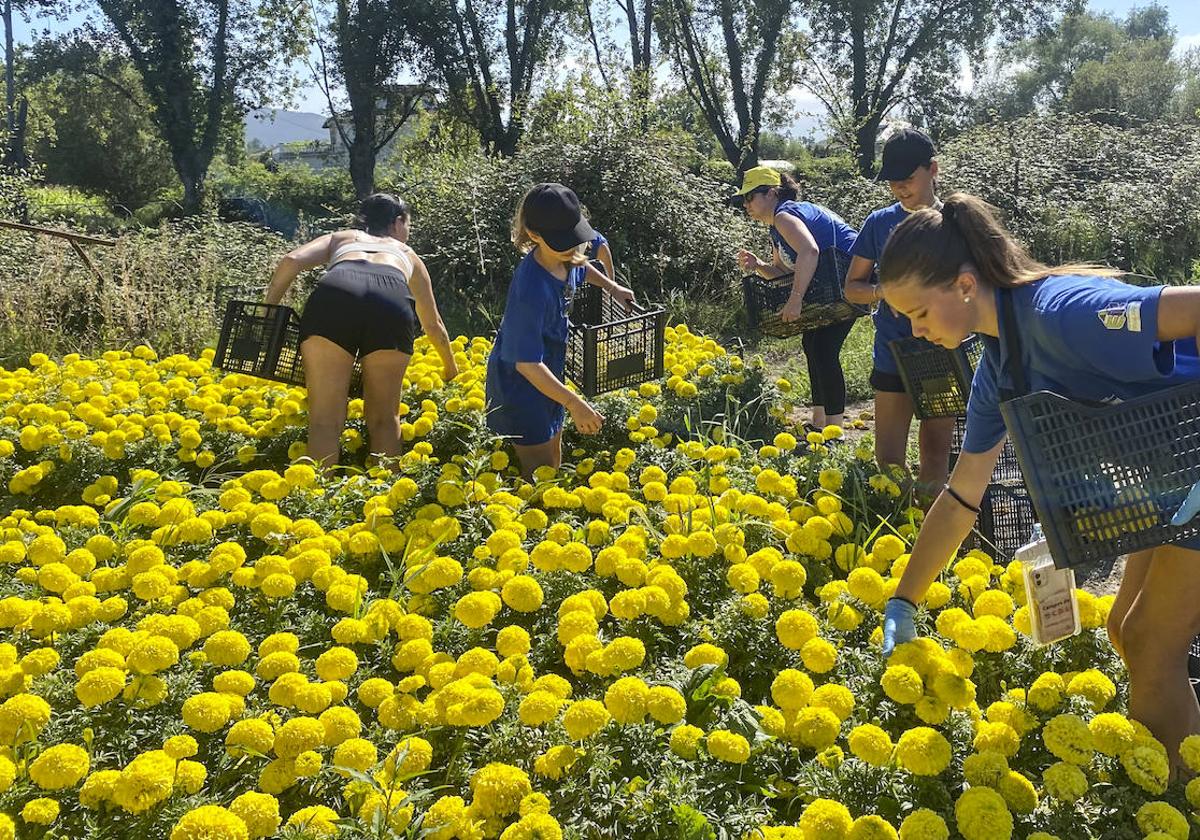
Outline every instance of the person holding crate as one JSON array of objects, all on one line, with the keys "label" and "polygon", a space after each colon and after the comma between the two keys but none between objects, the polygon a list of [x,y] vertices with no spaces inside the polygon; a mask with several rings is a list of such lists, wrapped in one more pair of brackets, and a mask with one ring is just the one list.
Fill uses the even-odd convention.
[{"label": "person holding crate", "polygon": [[485,387],[488,409],[487,422],[492,431],[511,439],[524,476],[529,480],[538,466],[558,467],[561,462],[561,431],[567,410],[580,433],[593,434],[600,430],[604,417],[563,383],[568,337],[568,308],[577,286],[584,281],[598,286],[627,307],[634,301],[633,291],[612,281],[589,263],[585,247],[598,236],[581,212],[580,201],[573,191],[558,183],[541,183],[530,189],[522,199],[513,223],[512,241],[525,255],[516,268],[508,293],[505,311],[488,362]]},{"label": "person holding crate", "polygon": [[[742,207],[750,218],[769,226],[773,244],[772,261],[765,262],[748,250],[739,250],[738,261],[742,270],[770,279],[793,274],[792,292],[779,316],[785,323],[800,318],[805,296],[817,270],[820,253],[831,247],[849,255],[853,250],[858,233],[834,212],[820,205],[798,201],[798,186],[790,177],[769,167],[759,166],[747,171],[732,202]],[[804,332],[802,341],[812,392],[812,415],[810,429],[819,431],[828,425],[843,425],[847,386],[839,354],[854,323],[854,317]]]},{"label": "person holding crate", "polygon": [[372,454],[394,456],[401,452],[400,421],[397,410],[419,323],[441,358],[445,382],[459,374],[449,337],[438,310],[428,272],[420,257],[407,245],[410,218],[407,204],[391,194],[377,193],[362,200],[359,219],[364,229],[345,230],[323,235],[285,254],[276,268],[266,294],[266,303],[277,304],[301,272],[323,265],[328,267],[306,302],[300,320],[300,347],[306,383],[309,421],[307,455],[326,467],[338,463],[340,437],[345,426],[350,383],[356,357],[361,361],[365,417]]},{"label": "person holding crate", "polygon": [[[1112,271],[1082,264],[1050,268],[1034,260],[979,198],[954,193],[941,208],[916,211],[895,229],[882,254],[880,278],[885,301],[912,322],[914,334],[951,349],[972,332],[982,337],[985,351],[972,383],[963,448],[951,478],[929,512],[895,592],[885,608],[883,654],[915,637],[914,614],[929,588],[972,527],[1006,435],[999,404],[1025,392],[1051,391],[1073,400],[1108,402],[1132,399],[1200,378],[1196,341],[1200,328],[1200,287],[1139,287],[1119,282]],[[1168,749],[1174,770],[1182,767],[1177,747],[1185,736],[1200,733],[1200,706],[1188,680],[1188,650],[1200,627],[1200,539],[1131,553],[1107,625],[1110,640],[1130,670],[1130,715],[1145,724]]]},{"label": "person holding crate", "polygon": [[[935,191],[938,168],[933,141],[916,129],[903,129],[893,134],[884,145],[879,180],[887,181],[897,202],[869,214],[856,241],[854,255],[845,280],[845,297],[853,303],[875,305],[874,324],[873,368],[870,381],[875,393],[875,456],[880,468],[906,464],[909,433],[914,416],[913,400],[907,392],[889,342],[913,335],[909,319],[894,311],[883,299],[881,286],[873,280],[873,273],[888,238],[894,228],[919,209],[939,206]],[[955,421],[953,417],[920,420],[918,433],[919,449],[918,483],[924,488],[933,490],[943,484],[949,471],[949,459]]]}]

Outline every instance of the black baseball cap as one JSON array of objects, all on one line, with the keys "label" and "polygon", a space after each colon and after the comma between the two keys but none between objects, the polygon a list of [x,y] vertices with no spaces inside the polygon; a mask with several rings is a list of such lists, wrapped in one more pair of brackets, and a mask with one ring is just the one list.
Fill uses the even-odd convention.
[{"label": "black baseball cap", "polygon": [[528,229],[540,236],[551,249],[562,252],[593,240],[597,234],[582,213],[580,202],[577,196],[570,188],[558,183],[543,183],[531,188],[523,203],[523,218]]},{"label": "black baseball cap", "polygon": [[936,151],[933,141],[928,135],[916,129],[904,128],[893,133],[885,143],[882,154],[882,165],[876,181],[900,181],[908,179],[918,167],[929,164],[935,157]]}]

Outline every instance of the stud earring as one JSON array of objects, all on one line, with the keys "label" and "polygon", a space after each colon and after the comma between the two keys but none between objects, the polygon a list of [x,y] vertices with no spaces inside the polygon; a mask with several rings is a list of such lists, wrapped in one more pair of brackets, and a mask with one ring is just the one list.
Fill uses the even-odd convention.
[{"label": "stud earring", "polygon": [[965,303],[969,303],[971,299],[969,296],[964,296],[963,301]]}]

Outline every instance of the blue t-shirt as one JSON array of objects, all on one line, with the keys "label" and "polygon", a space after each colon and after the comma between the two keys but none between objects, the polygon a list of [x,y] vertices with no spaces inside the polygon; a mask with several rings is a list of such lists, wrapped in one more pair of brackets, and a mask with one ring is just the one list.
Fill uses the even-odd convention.
[{"label": "blue t-shirt", "polygon": [[[784,201],[777,206],[776,214],[786,214],[800,219],[815,240],[818,251],[834,248],[847,254],[852,254],[858,233],[834,212],[822,206],[808,202]],[[770,229],[771,239],[779,251],[782,262],[789,269],[794,268],[796,252],[786,241],[773,224]]]},{"label": "blue t-shirt", "polygon": [[[898,202],[890,206],[874,211],[866,219],[854,245],[852,255],[866,259],[878,264],[885,245],[893,229],[907,218],[910,213]],[[897,375],[900,371],[888,344],[893,340],[912,337],[911,322],[907,317],[895,312],[886,302],[879,302],[873,316],[876,331],[873,352],[873,363],[876,370]]]},{"label": "blue t-shirt", "polygon": [[[1080,401],[1109,402],[1130,399],[1200,378],[1200,360],[1194,339],[1160,343],[1157,338],[1159,298],[1164,287],[1136,287],[1114,279],[1089,276],[1053,275],[1012,290],[1014,314],[1018,324],[1023,368],[1030,392],[1046,390]],[[1005,339],[1007,331],[999,291],[995,292],[1001,338],[983,337],[985,351],[974,376],[970,397],[963,451],[977,453],[989,451],[1004,438],[1005,429],[1000,410],[1000,390],[1013,388]]]},{"label": "blue t-shirt", "polygon": [[564,411],[561,405],[542,394],[515,366],[519,363],[543,363],[561,380],[564,373],[568,335],[567,300],[583,280],[584,268],[571,268],[564,283],[539,264],[531,251],[519,263],[509,289],[505,311],[489,358],[485,387],[488,409],[488,426],[499,434],[515,437],[518,444],[535,445],[551,439],[562,427]]},{"label": "blue t-shirt", "polygon": [[599,250],[602,245],[609,244],[607,239],[601,232],[596,232],[596,236],[591,241],[588,246],[587,255],[590,259],[596,259],[599,255]]}]

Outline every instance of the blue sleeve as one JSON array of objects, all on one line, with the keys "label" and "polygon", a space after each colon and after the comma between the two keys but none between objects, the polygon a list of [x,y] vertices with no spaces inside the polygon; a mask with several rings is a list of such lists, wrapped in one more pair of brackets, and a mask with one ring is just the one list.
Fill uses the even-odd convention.
[{"label": "blue sleeve", "polygon": [[543,362],[546,350],[543,335],[549,310],[545,297],[534,292],[510,296],[502,321],[501,360],[510,364]]},{"label": "blue sleeve", "polygon": [[1000,410],[1000,403],[995,364],[990,354],[985,353],[980,360],[973,378],[967,409],[966,429],[962,449],[964,453],[987,453],[1004,439],[1006,430]]},{"label": "blue sleeve", "polygon": [[877,241],[878,223],[878,216],[874,212],[867,217],[855,241],[851,256],[861,257],[877,263],[881,248]]},{"label": "blue sleeve", "polygon": [[1175,370],[1175,347],[1173,342],[1160,343],[1157,338],[1158,305],[1163,287],[1137,287],[1103,277],[1089,284],[1076,286],[1039,303],[1038,307],[1048,319],[1047,335],[1053,337],[1062,353],[1084,369],[1090,368],[1100,375],[1122,381],[1151,381],[1170,376]]}]

